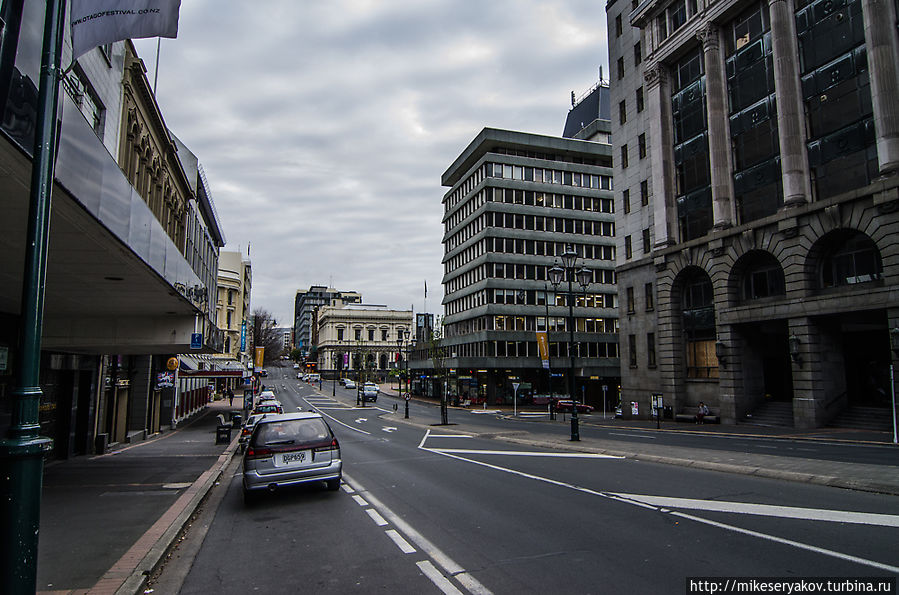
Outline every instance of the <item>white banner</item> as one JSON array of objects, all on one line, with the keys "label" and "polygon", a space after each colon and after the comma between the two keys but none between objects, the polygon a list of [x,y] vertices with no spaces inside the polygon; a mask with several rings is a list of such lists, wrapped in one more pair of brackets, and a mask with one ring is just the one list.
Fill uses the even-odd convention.
[{"label": "white banner", "polygon": [[157,37],[177,38],[180,0],[72,0],[71,9],[71,23],[73,50],[73,60],[95,47],[126,39]]}]

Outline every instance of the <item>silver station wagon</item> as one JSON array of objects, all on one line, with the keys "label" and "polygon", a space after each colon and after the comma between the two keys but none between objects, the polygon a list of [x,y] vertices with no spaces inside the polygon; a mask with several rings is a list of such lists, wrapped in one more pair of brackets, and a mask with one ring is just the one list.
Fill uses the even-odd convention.
[{"label": "silver station wagon", "polygon": [[325,481],[329,490],[338,490],[342,475],[342,464],[339,443],[328,424],[320,414],[311,412],[282,414],[267,414],[257,422],[247,443],[243,464],[243,488],[245,502],[249,504],[260,494],[266,491],[272,492],[282,487],[313,482]]}]

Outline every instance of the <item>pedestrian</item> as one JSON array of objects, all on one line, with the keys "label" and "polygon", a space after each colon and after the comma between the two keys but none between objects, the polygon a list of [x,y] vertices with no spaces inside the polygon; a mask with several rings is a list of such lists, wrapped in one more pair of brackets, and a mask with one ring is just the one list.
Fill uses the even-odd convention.
[{"label": "pedestrian", "polygon": [[696,424],[704,424],[703,420],[706,415],[709,415],[709,411],[708,407],[703,403],[705,402],[700,402],[698,408],[696,419]]},{"label": "pedestrian", "polygon": [[226,389],[226,393],[228,397],[229,401],[229,407],[233,406],[233,402],[234,394],[231,388],[227,387]]}]

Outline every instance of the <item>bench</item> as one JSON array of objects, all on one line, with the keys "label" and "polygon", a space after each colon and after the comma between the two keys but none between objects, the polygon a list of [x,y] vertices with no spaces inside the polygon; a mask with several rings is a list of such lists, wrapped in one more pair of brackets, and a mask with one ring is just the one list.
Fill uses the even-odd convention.
[{"label": "bench", "polygon": [[[689,408],[685,408],[683,412],[675,415],[675,422],[681,422],[692,423],[696,422],[696,416],[698,411],[698,407],[691,407]],[[719,416],[713,412],[712,408],[709,408],[710,413],[705,416],[704,415],[703,424],[716,424],[720,423]]]}]

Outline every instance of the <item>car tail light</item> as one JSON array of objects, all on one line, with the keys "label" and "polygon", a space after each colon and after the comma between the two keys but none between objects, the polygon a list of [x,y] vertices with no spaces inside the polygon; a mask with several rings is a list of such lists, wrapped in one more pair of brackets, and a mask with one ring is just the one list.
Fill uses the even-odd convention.
[{"label": "car tail light", "polygon": [[251,434],[251,428],[247,427],[244,427],[241,432],[241,435],[242,437],[247,436]]},{"label": "car tail light", "polygon": [[258,447],[250,446],[246,453],[246,458],[251,459],[258,459],[267,458],[272,456],[272,452],[270,448]]},{"label": "car tail light", "polygon": [[339,450],[339,444],[336,438],[333,438],[330,444],[325,446],[321,446],[314,448],[314,452],[323,452]]}]

